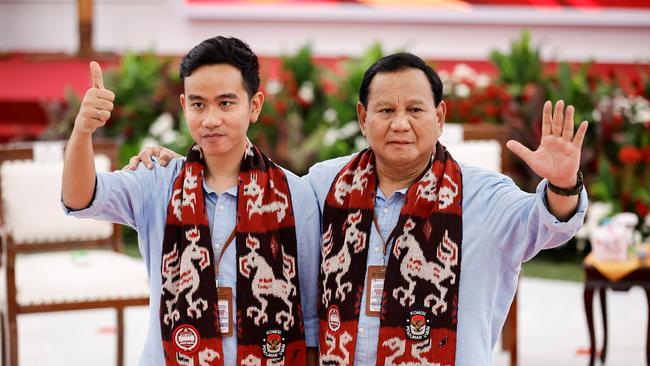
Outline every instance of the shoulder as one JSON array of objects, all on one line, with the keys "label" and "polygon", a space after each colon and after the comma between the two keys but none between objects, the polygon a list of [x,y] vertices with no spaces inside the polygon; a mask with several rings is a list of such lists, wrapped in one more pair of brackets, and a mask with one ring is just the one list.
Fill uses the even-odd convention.
[{"label": "shoulder", "polygon": [[325,184],[330,185],[335,176],[339,173],[343,166],[349,162],[356,153],[349,155],[331,159],[316,163],[309,169],[308,173],[303,178],[313,186],[315,184]]}]

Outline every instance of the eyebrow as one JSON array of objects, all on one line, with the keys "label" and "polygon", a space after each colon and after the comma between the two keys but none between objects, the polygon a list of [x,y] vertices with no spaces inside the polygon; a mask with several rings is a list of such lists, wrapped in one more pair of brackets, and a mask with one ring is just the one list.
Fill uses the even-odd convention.
[{"label": "eyebrow", "polygon": [[[233,93],[225,93],[220,95],[215,99],[236,99],[238,98],[237,94]],[[191,94],[187,97],[189,101],[199,100],[206,100],[202,96],[193,94]]]}]

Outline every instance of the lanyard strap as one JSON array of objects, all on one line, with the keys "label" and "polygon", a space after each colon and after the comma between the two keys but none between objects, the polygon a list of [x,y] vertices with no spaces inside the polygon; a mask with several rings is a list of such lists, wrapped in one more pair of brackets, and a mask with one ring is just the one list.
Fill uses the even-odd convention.
[{"label": "lanyard strap", "polygon": [[234,239],[236,235],[236,226],[235,226],[224,244],[221,252],[215,266],[216,276],[216,277],[218,281],[219,272],[219,268],[221,260],[228,247]]},{"label": "lanyard strap", "polygon": [[[382,240],[383,244],[382,266],[386,266],[386,260],[385,258],[388,244],[393,240],[396,235],[397,224],[396,226],[391,232],[388,238],[386,239],[382,236],[381,228],[379,224],[376,216],[373,211],[373,222],[381,240]],[[399,224],[399,219],[398,221],[398,226]]]}]

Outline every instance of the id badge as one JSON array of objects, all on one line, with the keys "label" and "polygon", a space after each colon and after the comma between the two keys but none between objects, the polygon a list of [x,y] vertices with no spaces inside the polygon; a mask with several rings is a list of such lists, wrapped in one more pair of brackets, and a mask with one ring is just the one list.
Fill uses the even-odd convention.
[{"label": "id badge", "polygon": [[386,266],[369,266],[367,270],[366,293],[366,315],[371,316],[379,316],[381,311],[382,297],[386,272]]},{"label": "id badge", "polygon": [[220,327],[220,331],[222,336],[232,336],[233,334],[232,304],[232,288],[228,287],[219,287],[217,292],[218,296],[218,318]]}]

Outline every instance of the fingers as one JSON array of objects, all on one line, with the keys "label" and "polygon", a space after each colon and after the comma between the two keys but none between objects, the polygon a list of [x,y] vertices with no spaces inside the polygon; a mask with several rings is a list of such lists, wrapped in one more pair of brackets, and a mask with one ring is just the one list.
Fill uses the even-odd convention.
[{"label": "fingers", "polygon": [[552,115],[551,113],[552,109],[552,105],[551,101],[546,101],[546,102],[543,107],[542,131],[542,136],[550,135],[551,133],[551,125]]},{"label": "fingers", "polygon": [[[145,148],[140,152],[138,156],[140,159],[148,169],[152,169],[153,167],[153,163],[151,157],[152,155],[152,148]],[[154,156],[156,152],[153,152]]]},{"label": "fingers", "polygon": [[573,138],[574,124],[574,107],[571,105],[569,105],[566,110],[566,112],[563,124],[562,137],[565,141],[571,142]]},{"label": "fingers", "polygon": [[100,65],[97,62],[93,61],[90,64],[90,68],[93,85],[94,88],[100,89],[104,89],[103,77],[102,72]]},{"label": "fingers", "polygon": [[551,125],[553,135],[557,136],[561,136],[563,128],[564,114],[564,103],[561,99],[560,101],[556,102],[554,112],[553,110],[552,127]]},{"label": "fingers", "polygon": [[518,142],[513,140],[509,140],[506,145],[512,152],[518,156],[529,166],[532,159],[533,152],[529,149]]},{"label": "fingers", "polygon": [[578,128],[578,129],[573,140],[573,143],[576,148],[580,149],[582,145],[586,132],[588,128],[588,123],[587,121],[583,121]]}]

